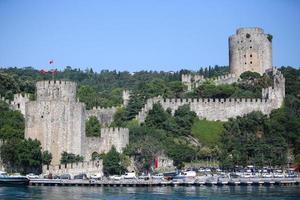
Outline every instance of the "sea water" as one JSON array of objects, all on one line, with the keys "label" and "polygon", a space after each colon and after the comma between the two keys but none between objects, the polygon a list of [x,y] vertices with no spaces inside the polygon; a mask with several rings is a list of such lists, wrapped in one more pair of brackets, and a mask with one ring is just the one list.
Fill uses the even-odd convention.
[{"label": "sea water", "polygon": [[300,199],[300,186],[295,185],[291,186],[210,186],[202,186],[194,187],[196,186],[182,187],[80,187],[42,186],[14,187],[0,187],[0,199],[48,199],[59,200],[63,199],[68,200],[81,200],[88,199],[111,200],[133,200],[137,199],[148,200],[181,200],[210,199],[224,200],[225,199],[268,199],[272,200],[277,199]]}]

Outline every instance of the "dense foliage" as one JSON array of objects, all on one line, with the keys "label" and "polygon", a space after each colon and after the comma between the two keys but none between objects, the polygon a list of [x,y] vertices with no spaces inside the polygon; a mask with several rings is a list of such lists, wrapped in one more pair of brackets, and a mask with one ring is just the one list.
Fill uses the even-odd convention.
[{"label": "dense foliage", "polygon": [[248,98],[261,98],[261,92],[262,88],[266,88],[272,85],[272,80],[270,76],[266,74],[260,77],[260,74],[253,72],[244,72],[240,77],[241,80],[239,82],[232,84],[217,85],[212,81],[207,81],[202,84],[197,88],[191,92],[187,93],[186,96],[192,98]]},{"label": "dense foliage", "polygon": [[84,160],[84,157],[79,155],[76,155],[72,153],[69,153],[64,151],[63,153],[62,151],[60,162],[62,164],[74,163],[81,162]]},{"label": "dense foliage", "polygon": [[263,115],[255,112],[243,117],[239,117],[231,120],[225,124],[225,130],[221,136],[222,152],[220,156],[221,164],[227,168],[236,165],[241,165],[254,164],[260,166],[284,166],[288,162],[292,162],[294,157],[297,164],[300,154],[300,74],[300,70],[288,67],[286,68],[280,68],[286,79],[286,96],[284,104],[282,108],[273,111],[269,117]]},{"label": "dense foliage", "polygon": [[[132,73],[102,70],[99,74],[90,69],[84,71],[68,67],[56,75],[55,78],[76,81],[78,85],[77,97],[90,109],[95,106],[116,106],[122,103],[121,97],[123,89],[131,89],[131,97],[127,108],[119,108],[114,118],[113,126],[121,126],[130,128],[130,145],[125,149],[125,154],[134,158],[140,171],[151,171],[154,159],[158,156],[164,154],[173,159],[176,166],[183,167],[184,163],[204,159],[219,158],[223,167],[252,164],[261,165],[283,165],[294,158],[296,163],[300,163],[300,70],[286,66],[280,69],[286,80],[286,94],[285,103],[283,107],[272,112],[269,117],[256,112],[243,117],[239,117],[224,124],[224,130],[221,123],[214,123],[203,120],[196,120],[195,113],[191,112],[187,106],[180,107],[172,116],[170,110],[164,111],[160,105],[156,104],[147,117],[145,123],[140,125],[133,119],[143,106],[148,98],[160,96],[167,98],[184,98],[189,97],[198,98],[256,98],[261,97],[261,89],[272,84],[270,75],[261,76],[257,73],[247,72],[243,73],[240,82],[229,85],[216,85],[209,81],[200,86],[191,92],[185,93],[186,87],[179,81],[182,73],[195,73],[185,70],[178,72],[151,72],[144,71]],[[29,172],[40,168],[41,164],[49,164],[52,156],[47,152],[41,152],[40,145],[37,141],[24,140],[24,120],[20,112],[11,111],[5,103],[0,101],[0,139],[4,140],[1,150],[1,156],[3,163],[13,171]],[[0,95],[12,100],[14,93],[24,92],[35,93],[35,85],[36,80],[51,79],[52,74],[42,74],[37,70],[29,67],[20,69],[16,68],[0,69]],[[124,171],[123,155],[118,155],[112,150],[111,154],[101,155],[95,155],[95,157],[106,159],[107,163],[106,174],[118,174]],[[215,66],[204,69],[200,69],[197,73],[212,78],[229,72],[228,67]],[[83,159],[77,156],[65,153],[62,163],[76,162]],[[86,127],[93,136],[98,131],[99,127],[94,119]],[[115,162],[110,163],[110,156]],[[27,156],[33,150],[33,154]]]},{"label": "dense foliage", "polygon": [[90,137],[95,136],[100,136],[100,134],[101,126],[99,121],[96,116],[91,116],[86,122],[86,136]]},{"label": "dense foliage", "polygon": [[103,156],[103,170],[104,174],[109,175],[119,175],[123,174],[126,170],[126,169],[123,163],[122,162],[122,155],[116,151],[115,147],[113,146],[109,152]]},{"label": "dense foliage", "polygon": [[151,171],[152,169],[154,159],[158,156],[162,155],[166,155],[173,159],[176,166],[183,167],[183,162],[189,162],[195,159],[197,152],[197,148],[189,143],[188,137],[191,136],[191,127],[197,115],[189,109],[189,106],[183,106],[178,108],[173,117],[169,111],[164,111],[160,104],[154,104],[153,109],[149,112],[144,124],[141,126],[137,126],[130,129],[130,143],[125,152],[127,154],[134,157],[137,166],[140,171]]},{"label": "dense foliage", "polygon": [[29,173],[37,173],[37,174],[41,173],[42,164],[45,164],[45,162],[51,162],[52,157],[51,155],[41,151],[41,145],[39,141],[30,139],[26,140],[22,139],[17,139],[13,139],[5,140],[2,145],[0,149],[1,158],[4,165],[9,172],[19,172],[24,174]]},{"label": "dense foliage", "polygon": [[52,155],[48,152],[42,152],[41,147],[40,141],[28,139],[24,139],[24,119],[22,115],[19,111],[14,111],[10,110],[8,105],[4,102],[0,100],[0,137],[2,144],[0,149],[0,153],[2,162],[9,172],[13,172],[30,173],[30,172],[39,173],[41,172],[42,164],[51,163]]}]

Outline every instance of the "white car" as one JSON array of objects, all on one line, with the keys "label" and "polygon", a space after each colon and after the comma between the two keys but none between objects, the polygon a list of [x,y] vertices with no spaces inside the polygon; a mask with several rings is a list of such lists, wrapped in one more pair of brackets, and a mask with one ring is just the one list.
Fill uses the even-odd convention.
[{"label": "white car", "polygon": [[32,173],[28,174],[25,176],[29,179],[38,179],[39,177],[39,176]]},{"label": "white car", "polygon": [[283,173],[274,173],[274,178],[284,178],[285,177]]},{"label": "white car", "polygon": [[161,173],[153,175],[152,174],[152,179],[163,179],[164,177],[165,176]]},{"label": "white car", "polygon": [[127,174],[126,172],[124,176],[123,174],[123,178],[126,179],[136,179],[136,177],[135,172],[128,172]]},{"label": "white car", "polygon": [[268,173],[262,173],[262,177],[265,178],[272,178],[274,176],[272,174]]},{"label": "white car", "polygon": [[102,178],[102,174],[101,173],[97,173],[92,175],[89,177],[92,179],[101,179]]},{"label": "white car", "polygon": [[110,176],[109,179],[114,180],[121,180],[122,178],[122,176],[114,175],[112,176]]}]

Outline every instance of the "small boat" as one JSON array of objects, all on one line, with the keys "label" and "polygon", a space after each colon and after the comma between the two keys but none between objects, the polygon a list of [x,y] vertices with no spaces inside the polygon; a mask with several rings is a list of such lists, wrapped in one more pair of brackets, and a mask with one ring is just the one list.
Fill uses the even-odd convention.
[{"label": "small boat", "polygon": [[0,171],[0,185],[27,185],[29,184],[29,180],[26,176],[16,175],[8,175],[6,172]]}]

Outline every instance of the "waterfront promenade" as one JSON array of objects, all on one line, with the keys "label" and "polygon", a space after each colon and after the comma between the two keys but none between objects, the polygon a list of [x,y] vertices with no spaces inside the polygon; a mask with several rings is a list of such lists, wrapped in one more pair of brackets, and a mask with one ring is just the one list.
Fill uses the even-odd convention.
[{"label": "waterfront promenade", "polygon": [[52,179],[32,179],[29,184],[33,186],[85,186],[108,187],[138,187],[169,186],[211,186],[215,185],[219,186],[228,185],[236,186],[259,185],[263,186],[274,185],[300,185],[300,178],[234,178],[230,179],[226,178],[210,177],[199,177],[199,178],[183,180],[174,180],[170,181],[162,180],[151,180],[131,179],[117,180],[119,181],[113,180],[82,180]]}]

